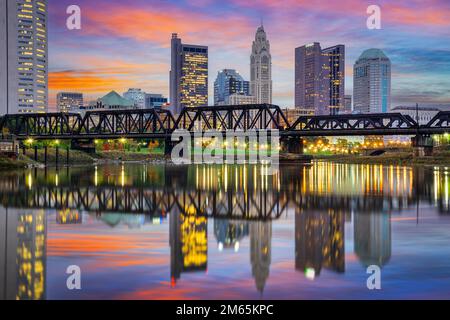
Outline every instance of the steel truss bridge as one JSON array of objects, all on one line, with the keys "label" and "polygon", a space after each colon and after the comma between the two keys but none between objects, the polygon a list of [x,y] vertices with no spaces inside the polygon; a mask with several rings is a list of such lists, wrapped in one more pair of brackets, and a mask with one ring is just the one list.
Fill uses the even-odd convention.
[{"label": "steel truss bridge", "polygon": [[[408,208],[416,204],[418,200],[411,197],[388,197],[381,195],[331,195],[294,193],[288,190],[257,190],[246,192],[186,189],[137,187],[125,187],[121,188],[109,186],[93,187],[87,187],[55,186],[46,185],[30,189],[25,186],[14,190],[6,191],[0,191],[0,204],[6,208],[29,209],[77,210],[100,214],[106,213],[143,214],[155,217],[164,217],[171,212],[189,213],[210,218],[236,220],[275,220],[287,215],[288,208],[293,208],[297,211],[326,211],[333,210],[345,212],[386,212]],[[442,213],[446,212],[447,204],[441,203],[438,208]],[[426,197],[420,200],[433,201]]]},{"label": "steel truss bridge", "polygon": [[412,117],[398,113],[314,116],[300,116],[291,124],[279,106],[266,104],[258,105],[214,106],[186,108],[176,117],[167,110],[156,110],[152,109],[140,110],[123,110],[89,111],[84,114],[68,113],[24,114],[5,115],[0,117],[0,129],[3,133],[7,132],[22,140],[29,138],[38,139],[103,139],[126,138],[164,138],[168,139],[175,130],[182,129],[192,132],[213,130],[223,132],[233,130],[244,131],[270,129],[278,129],[281,136],[305,137],[310,136],[341,136],[364,135],[421,135],[442,134],[450,131],[450,112],[439,112],[427,125],[419,125]]}]

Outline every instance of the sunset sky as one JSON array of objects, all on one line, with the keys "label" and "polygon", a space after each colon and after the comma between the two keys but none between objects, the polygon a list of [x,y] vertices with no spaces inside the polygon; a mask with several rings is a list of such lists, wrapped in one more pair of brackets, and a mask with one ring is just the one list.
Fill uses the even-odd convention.
[{"label": "sunset sky", "polygon": [[[407,1],[379,0],[375,1],[348,0],[336,1],[298,0],[230,0],[226,1],[200,0],[49,0],[49,65],[50,109],[54,109],[57,91],[78,91],[84,93],[86,101],[93,100],[115,89],[121,94],[131,87],[141,88],[147,92],[169,95],[170,45],[171,33],[176,32],[183,42],[209,46],[209,102],[213,101],[213,83],[218,71],[225,68],[236,68],[248,81],[249,77],[249,57],[255,32],[262,19],[270,41],[273,67],[273,103],[285,107],[294,105],[294,48],[317,40],[324,47],[339,44],[346,45],[346,94],[352,94],[353,63],[365,49],[380,48],[389,56],[393,64],[392,77],[392,105],[420,103],[425,104],[450,103],[450,4],[449,0]],[[73,4],[79,5],[82,11],[82,29],[69,31],[66,27],[66,8]],[[366,26],[367,15],[366,10],[370,4],[380,5],[382,12],[382,30],[369,30]]]}]

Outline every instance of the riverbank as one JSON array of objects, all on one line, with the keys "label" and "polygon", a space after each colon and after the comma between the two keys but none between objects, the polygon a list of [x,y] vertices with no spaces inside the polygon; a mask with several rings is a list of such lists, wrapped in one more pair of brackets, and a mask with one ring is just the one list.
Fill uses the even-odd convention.
[{"label": "riverbank", "polygon": [[[399,152],[388,152],[382,155],[376,156],[350,155],[313,155],[311,160],[328,161],[337,163],[358,164],[366,164],[414,166],[414,165],[423,166],[429,165],[436,166],[450,166],[450,149],[436,149],[433,156],[427,157],[415,157],[412,152],[405,151]],[[159,153],[152,154],[140,152],[110,151],[104,151],[93,154],[89,154],[78,150],[70,150],[68,162],[69,165],[88,165],[115,162],[160,162],[171,161],[167,157]],[[29,150],[25,155],[20,154],[17,160],[13,160],[6,157],[0,157],[0,170],[3,171],[33,167],[41,167],[45,165],[45,155],[43,150],[38,150],[37,155],[37,161],[34,160],[35,157],[34,150]],[[65,149],[60,149],[58,153],[58,161],[56,161],[56,149],[49,148],[47,154],[47,166],[53,166],[57,165],[62,166],[67,165],[67,154]],[[289,163],[299,163],[301,162],[289,161]],[[281,164],[286,163],[280,159]],[[304,156],[309,158],[310,156]]]},{"label": "riverbank", "polygon": [[[112,151],[102,152],[91,154],[76,150],[70,150],[68,159],[66,149],[60,148],[57,156],[55,148],[48,148],[47,153],[47,166],[56,166],[57,164],[60,166],[71,165],[90,165],[100,163],[116,162],[120,161],[131,162],[144,162],[165,161],[167,160],[163,154],[153,154],[137,152]],[[0,170],[3,171],[35,167],[41,167],[45,165],[45,154],[43,149],[39,149],[38,148],[36,162],[34,150],[31,149],[26,151],[25,156],[22,152],[15,161],[7,157],[0,157]]]},{"label": "riverbank", "polygon": [[19,159],[14,160],[6,157],[0,156],[0,171],[5,171],[9,170],[22,169],[26,168],[32,165],[33,163],[30,158],[24,159],[23,157],[19,157]]},{"label": "riverbank", "polygon": [[371,164],[394,165],[422,166],[426,165],[441,166],[450,166],[450,150],[436,150],[432,156],[415,157],[412,151],[410,152],[386,152],[385,154],[377,156],[349,155],[325,155],[313,156],[313,160],[332,161],[330,162],[353,164]]}]

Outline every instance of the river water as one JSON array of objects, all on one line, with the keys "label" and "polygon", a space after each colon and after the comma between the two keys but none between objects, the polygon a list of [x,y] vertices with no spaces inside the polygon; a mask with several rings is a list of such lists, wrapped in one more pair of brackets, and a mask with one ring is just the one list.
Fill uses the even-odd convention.
[{"label": "river water", "polygon": [[[283,166],[274,175],[266,175],[268,168],[263,166],[185,166],[142,164],[123,164],[65,168],[34,169],[0,173],[0,299],[334,299],[383,299],[450,298],[450,168],[414,168],[394,166],[337,164],[318,162],[310,166]],[[77,275],[82,289],[72,290]],[[372,288],[376,282],[381,289]]]}]

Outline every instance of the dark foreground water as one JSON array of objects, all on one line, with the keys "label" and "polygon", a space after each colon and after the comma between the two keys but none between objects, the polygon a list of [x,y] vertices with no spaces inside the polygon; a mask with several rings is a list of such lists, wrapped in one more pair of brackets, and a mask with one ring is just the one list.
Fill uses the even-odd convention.
[{"label": "dark foreground water", "polygon": [[[278,174],[271,176],[262,175],[267,168],[259,166],[200,166],[180,167],[165,165],[111,165],[66,169],[30,170],[0,174],[0,299],[306,299],[450,298],[450,168],[414,168],[388,166],[317,163],[310,167],[292,166],[282,168]],[[81,271],[81,290],[68,290],[66,269],[70,266],[78,266]],[[367,283],[369,264],[381,267],[381,290],[368,290]]]}]

